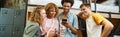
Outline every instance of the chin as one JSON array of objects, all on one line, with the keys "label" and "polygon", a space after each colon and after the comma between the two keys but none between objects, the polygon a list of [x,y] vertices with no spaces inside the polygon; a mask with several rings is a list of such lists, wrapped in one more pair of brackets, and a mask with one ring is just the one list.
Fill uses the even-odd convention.
[{"label": "chin", "polygon": [[70,11],[63,11],[67,13]]},{"label": "chin", "polygon": [[64,12],[69,12],[69,10],[64,10]]}]

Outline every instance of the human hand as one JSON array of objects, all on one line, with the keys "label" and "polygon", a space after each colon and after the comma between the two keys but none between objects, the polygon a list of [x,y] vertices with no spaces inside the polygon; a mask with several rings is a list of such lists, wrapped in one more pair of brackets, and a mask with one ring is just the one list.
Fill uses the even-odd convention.
[{"label": "human hand", "polygon": [[55,35],[55,30],[52,30],[47,32],[47,36],[45,37],[54,37]]},{"label": "human hand", "polygon": [[70,27],[70,23],[66,21],[62,21],[62,25],[63,25],[69,28]]}]

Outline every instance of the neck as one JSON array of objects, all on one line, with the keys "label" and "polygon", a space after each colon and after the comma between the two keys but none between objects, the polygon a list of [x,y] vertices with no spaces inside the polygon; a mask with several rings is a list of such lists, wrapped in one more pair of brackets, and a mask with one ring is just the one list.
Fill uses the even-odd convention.
[{"label": "neck", "polygon": [[90,16],[94,13],[90,12],[89,15]]},{"label": "neck", "polygon": [[91,16],[92,16],[93,13],[91,12],[90,11],[86,18],[83,19],[85,20]]},{"label": "neck", "polygon": [[62,12],[64,13],[62,14],[66,16],[68,13],[69,12]]},{"label": "neck", "polygon": [[51,16],[47,16],[48,19],[52,19],[52,17]]}]

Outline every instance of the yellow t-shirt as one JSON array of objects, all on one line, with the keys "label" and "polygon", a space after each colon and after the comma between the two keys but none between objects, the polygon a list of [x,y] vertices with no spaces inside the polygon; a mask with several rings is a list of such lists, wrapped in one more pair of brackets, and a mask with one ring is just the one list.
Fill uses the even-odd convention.
[{"label": "yellow t-shirt", "polygon": [[100,25],[103,20],[106,20],[106,18],[105,18],[99,14],[98,13],[94,13],[93,12],[92,17],[97,25]]}]

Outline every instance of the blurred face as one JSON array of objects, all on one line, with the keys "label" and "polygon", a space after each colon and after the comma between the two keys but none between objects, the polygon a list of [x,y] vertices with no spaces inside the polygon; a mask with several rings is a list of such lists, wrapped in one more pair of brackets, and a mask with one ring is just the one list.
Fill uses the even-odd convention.
[{"label": "blurred face", "polygon": [[54,18],[54,17],[56,13],[55,9],[53,8],[49,10],[49,15],[48,13],[49,17]]},{"label": "blurred face", "polygon": [[42,9],[40,13],[43,18],[47,17],[46,16],[46,12],[45,9]]},{"label": "blurred face", "polygon": [[65,2],[64,2],[62,6],[63,6],[63,11],[65,12],[69,12],[69,11],[71,7],[71,3]]},{"label": "blurred face", "polygon": [[81,13],[83,18],[85,19],[89,17],[90,13],[91,12],[90,7],[86,7],[85,6],[81,7]]}]

